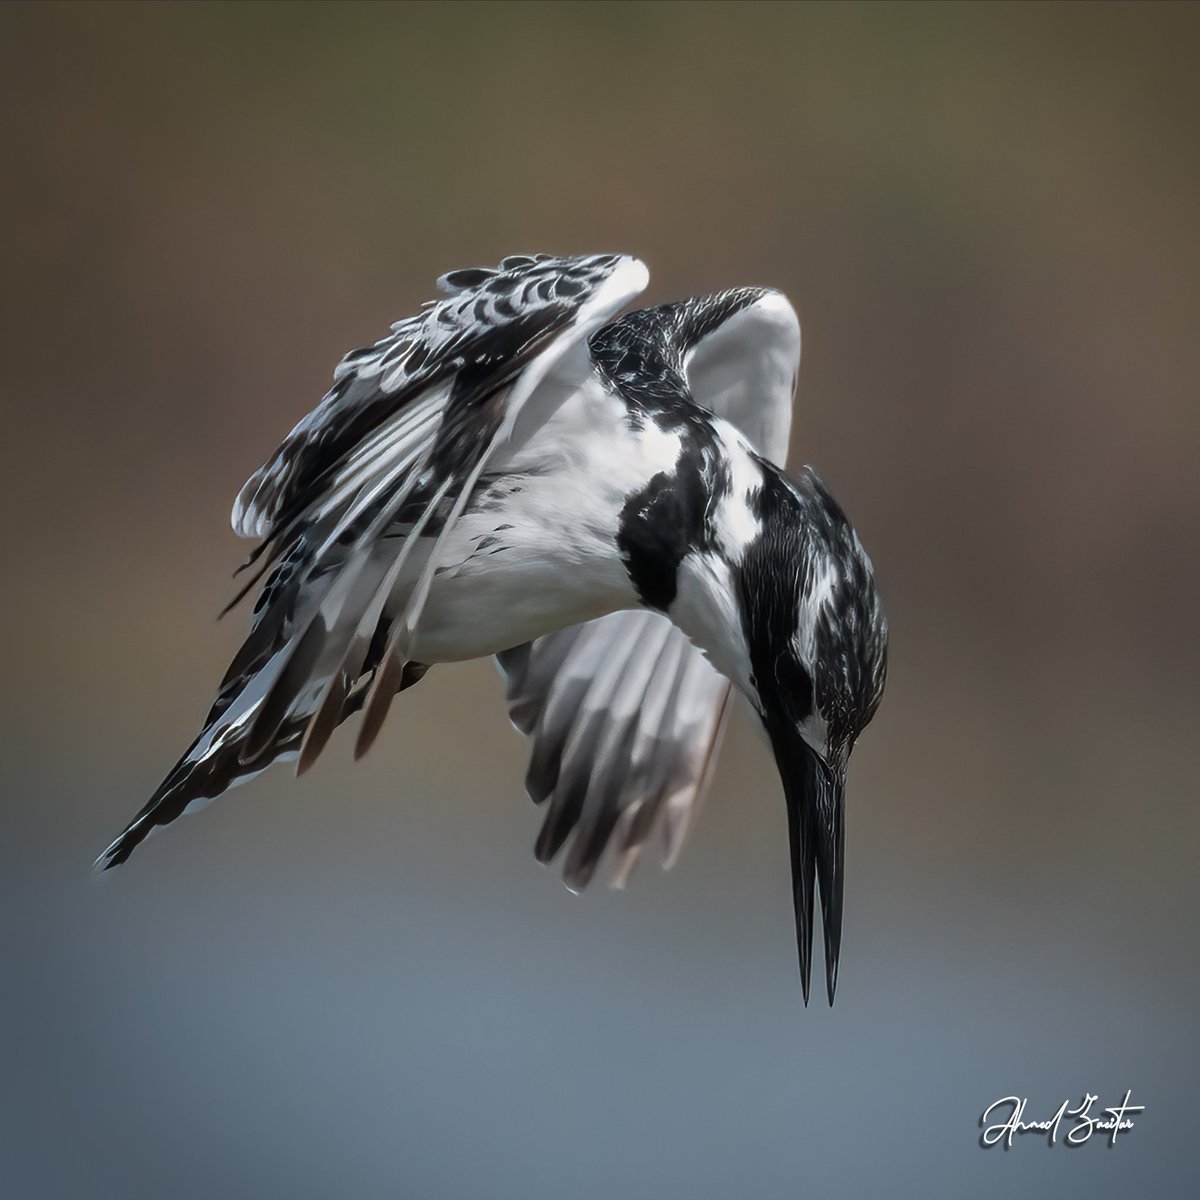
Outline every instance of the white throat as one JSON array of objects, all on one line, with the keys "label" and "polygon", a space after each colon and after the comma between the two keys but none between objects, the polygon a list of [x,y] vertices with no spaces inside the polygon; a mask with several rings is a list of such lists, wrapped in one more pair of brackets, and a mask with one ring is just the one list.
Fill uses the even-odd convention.
[{"label": "white throat", "polygon": [[670,618],[702,651],[716,669],[732,681],[747,698],[757,704],[757,697],[750,681],[751,668],[740,609],[729,564],[717,555],[697,552],[684,559],[678,570],[676,597],[669,611]]}]

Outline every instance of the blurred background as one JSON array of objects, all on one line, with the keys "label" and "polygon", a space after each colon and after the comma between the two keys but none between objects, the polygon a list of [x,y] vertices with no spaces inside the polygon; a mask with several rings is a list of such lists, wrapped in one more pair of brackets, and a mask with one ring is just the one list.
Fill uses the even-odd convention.
[{"label": "blurred background", "polygon": [[[666,1197],[943,1196],[1178,1195],[1188,1190],[1198,1052],[1196,725],[1200,256],[1196,6],[316,5],[5,5],[0,12],[5,570],[0,1187],[12,1197]],[[247,617],[213,623],[244,551],[227,526],[238,485],[326,388],[335,361],[429,297],[437,274],[516,252],[630,251],[652,266],[651,302],[746,283],[783,288],[799,308],[806,337],[792,462],[814,462],[853,517],[877,566],[892,626],[891,688],[851,767],[846,926],[838,1006],[802,1008],[795,961],[783,806],[773,762],[745,722],[732,729],[709,802],[675,871],[642,868],[626,892],[571,895],[530,853],[539,817],[522,793],[526,748],[508,724],[490,663],[439,669],[400,703],[372,756],[353,769],[345,733],[303,780],[272,773],[170,829],[100,884],[87,869],[191,739]],[[1129,1088],[1146,1111],[1116,1146],[980,1148],[980,1113],[1001,1095],[1028,1095],[1031,1119],[1090,1092],[1115,1105]]]}]

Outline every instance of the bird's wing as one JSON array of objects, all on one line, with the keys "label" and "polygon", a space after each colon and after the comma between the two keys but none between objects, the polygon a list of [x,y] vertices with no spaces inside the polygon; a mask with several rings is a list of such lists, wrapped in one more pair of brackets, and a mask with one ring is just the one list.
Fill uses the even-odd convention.
[{"label": "bird's wing", "polygon": [[695,302],[693,319],[682,321],[684,370],[691,395],[698,404],[732,423],[764,457],[782,467],[787,457],[801,344],[799,319],[784,294],[770,289],[745,288]]},{"label": "bird's wing", "polygon": [[[638,259],[615,255],[560,258],[542,255],[507,257],[497,268],[455,271],[438,280],[449,296],[396,325],[384,340],[346,355],[335,371],[333,388],[242,487],[231,515],[235,532],[263,538],[246,565],[256,568],[239,598],[269,570],[250,635],[230,666],[201,735],[139,815],[102,856],[104,866],[122,861],[150,830],[286,756],[297,758],[300,771],[311,764],[340,720],[360,706],[365,709],[356,752],[363,753],[379,730],[392,696],[412,679],[406,656],[438,559],[436,542],[401,613],[384,615],[385,605],[418,538],[443,538],[463,511],[494,449],[504,442],[529,394],[564,360],[564,355],[646,287],[648,272]],[[395,539],[401,521],[407,534]]]},{"label": "bird's wing", "polygon": [[[328,658],[330,631],[339,631],[341,656],[321,688],[300,749],[299,770],[308,767],[333,731],[380,627],[385,603],[420,536],[445,536],[462,513],[492,452],[508,435],[525,400],[568,349],[644,288],[649,276],[643,264],[629,257],[606,255],[577,258],[509,257],[498,268],[451,272],[438,282],[451,296],[396,326],[385,340],[347,356],[336,370],[334,389],[243,488],[232,514],[235,528],[264,535],[264,545],[281,545],[292,528],[319,532],[308,573],[322,578],[322,597],[306,627],[295,636],[248,733],[252,752],[269,743],[292,712],[298,695],[311,683],[314,664]],[[401,679],[438,556],[435,547],[402,612],[393,619],[366,698],[356,753],[364,753],[376,736]],[[411,520],[408,535],[379,577],[372,577],[372,550],[402,512]]]},{"label": "bird's wing", "polygon": [[546,804],[546,815],[534,849],[539,861],[550,862],[571,838],[563,866],[564,880],[575,890],[587,885],[605,854],[612,883],[622,885],[651,834],[659,836],[664,866],[674,862],[714,764],[725,722],[731,686],[665,617],[651,612],[623,611],[551,634],[496,656],[505,675],[513,723],[534,742],[525,786],[534,802]]},{"label": "bird's wing", "polygon": [[[603,861],[611,883],[623,885],[643,846],[657,836],[665,866],[674,862],[711,777],[730,705],[732,686],[664,615],[641,610],[616,613],[551,634],[498,655],[513,722],[533,743],[526,787],[532,799],[547,809],[534,852],[543,863],[552,860],[569,840],[563,864],[564,879],[571,888],[585,887]],[[621,367],[648,381],[665,372],[680,371],[695,401],[735,425],[764,456],[781,463],[786,458],[800,345],[799,323],[790,304],[779,292],[741,288],[709,298],[634,312],[596,335],[616,345]]]},{"label": "bird's wing", "polygon": [[[484,453],[491,433],[521,403],[552,364],[574,342],[586,336],[642,290],[649,276],[643,263],[627,256],[603,255],[570,258],[509,256],[497,267],[452,271],[437,281],[449,298],[428,302],[419,314],[395,323],[388,337],[346,355],[334,371],[334,385],[317,408],[298,423],[273,455],[243,484],[232,510],[232,525],[237,534],[277,542],[298,516],[310,517],[344,496],[336,481],[359,483],[368,472],[346,468],[387,468],[395,456],[395,442],[410,432],[436,475],[454,473]],[[520,376],[522,387],[504,393]]]}]

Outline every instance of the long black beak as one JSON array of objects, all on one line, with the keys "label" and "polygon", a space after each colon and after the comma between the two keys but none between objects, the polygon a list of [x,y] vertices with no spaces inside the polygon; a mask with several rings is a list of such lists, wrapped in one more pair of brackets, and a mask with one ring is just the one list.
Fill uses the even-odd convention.
[{"label": "long black beak", "polygon": [[844,869],[844,770],[827,766],[794,727],[781,724],[768,730],[783,784],[787,808],[795,916],[804,1005],[809,1001],[814,915],[814,882],[820,889],[828,1003],[833,1004],[836,987],[842,924]]}]

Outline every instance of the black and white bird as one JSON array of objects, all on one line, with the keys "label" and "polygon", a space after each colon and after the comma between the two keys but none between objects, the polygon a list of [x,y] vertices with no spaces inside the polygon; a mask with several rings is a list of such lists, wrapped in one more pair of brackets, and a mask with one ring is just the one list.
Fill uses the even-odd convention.
[{"label": "black and white bird", "polygon": [[619,885],[652,838],[670,866],[709,781],[735,687],[755,710],[777,759],[786,802],[800,971],[808,1003],[816,888],[821,904],[828,997],[835,994],[843,905],[844,790],[848,755],[879,704],[885,681],[887,632],[870,562],[846,517],[810,468],[792,477],[783,471],[800,350],[798,317],[780,292],[749,287],[613,316],[647,286],[648,269],[632,256],[506,257],[496,268],[454,271],[437,281],[448,296],[393,326],[389,336],[342,359],[328,394],[242,487],[231,516],[237,534],[259,539],[244,595],[264,576],[249,636],[231,663],[199,735],[143,809],[97,861],[102,870],[123,862],[149,833],[283,760],[307,770],[339,724],[361,709],[355,756],[371,747],[395,694],[416,683],[435,664],[495,655],[506,680],[511,720],[533,743],[526,789],[546,810],[535,853],[545,863],[564,851],[564,880],[582,889],[599,869]]}]

